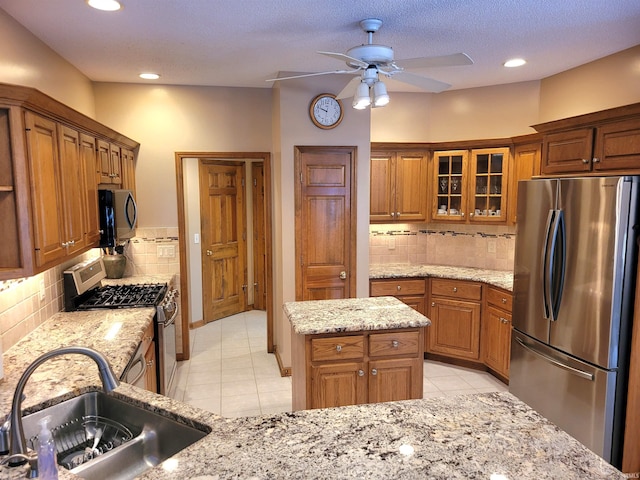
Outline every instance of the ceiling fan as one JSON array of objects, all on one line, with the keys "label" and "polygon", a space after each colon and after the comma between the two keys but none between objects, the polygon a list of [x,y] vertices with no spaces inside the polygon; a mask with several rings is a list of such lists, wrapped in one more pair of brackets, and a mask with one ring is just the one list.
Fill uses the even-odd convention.
[{"label": "ceiling fan", "polygon": [[369,38],[366,44],[353,47],[345,53],[318,51],[319,53],[345,62],[349,69],[337,70],[275,78],[266,81],[277,81],[314,76],[332,74],[360,74],[348,83],[335,98],[341,99],[354,96],[353,106],[358,109],[365,108],[372,103],[374,107],[387,105],[389,99],[386,88],[380,77],[382,76],[412,85],[428,92],[438,93],[450,88],[450,84],[427,77],[408,72],[404,69],[470,65],[474,62],[469,56],[463,53],[431,57],[423,57],[400,60],[394,60],[393,49],[389,46],[373,44],[373,34],[379,30],[382,25],[382,20],[373,18],[361,20],[360,25]]}]

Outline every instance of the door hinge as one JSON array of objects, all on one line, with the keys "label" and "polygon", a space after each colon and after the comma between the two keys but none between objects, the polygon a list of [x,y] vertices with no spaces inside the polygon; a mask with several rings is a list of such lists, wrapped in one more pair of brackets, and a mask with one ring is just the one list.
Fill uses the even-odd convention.
[{"label": "door hinge", "polygon": [[257,178],[256,180],[254,177],[253,182],[254,187],[257,187]]},{"label": "door hinge", "polygon": [[301,171],[299,175],[300,181],[301,185],[303,182],[303,176]]}]

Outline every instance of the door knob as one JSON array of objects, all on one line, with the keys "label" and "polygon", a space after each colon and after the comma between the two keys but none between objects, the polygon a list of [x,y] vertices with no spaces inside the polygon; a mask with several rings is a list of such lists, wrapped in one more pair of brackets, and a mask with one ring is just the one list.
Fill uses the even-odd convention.
[{"label": "door knob", "polygon": [[208,256],[212,256],[213,254],[214,253],[210,250],[206,250],[206,255]]},{"label": "door knob", "polygon": [[347,277],[346,271],[341,271],[339,275],[339,278],[342,279],[346,279]]}]

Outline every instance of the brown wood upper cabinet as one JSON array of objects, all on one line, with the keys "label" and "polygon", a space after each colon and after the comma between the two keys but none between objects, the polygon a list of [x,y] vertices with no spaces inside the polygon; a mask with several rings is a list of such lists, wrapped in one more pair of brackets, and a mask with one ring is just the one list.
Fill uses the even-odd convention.
[{"label": "brown wood upper cabinet", "polygon": [[371,170],[370,195],[370,223],[378,223],[426,221],[427,217],[427,152],[404,152],[372,151],[370,164]]},{"label": "brown wood upper cabinet", "polygon": [[431,206],[431,218],[435,220],[462,223],[501,223],[507,220],[508,169],[510,152],[508,147],[480,149],[440,151],[434,153],[433,170],[433,192]]},{"label": "brown wood upper cabinet", "polygon": [[[134,153],[139,144],[43,94],[32,88],[0,84],[0,217],[2,221],[0,232],[0,280],[25,277],[41,272],[76,256],[97,245],[99,238],[97,187],[101,180],[102,160],[100,146],[106,145],[110,164],[115,150],[119,159],[121,146]],[[122,176],[118,165],[118,176]]]},{"label": "brown wood upper cabinet", "polygon": [[120,147],[103,140],[99,140],[97,150],[99,159],[100,171],[100,184],[111,184],[120,185],[122,184]]},{"label": "brown wood upper cabinet", "polygon": [[534,126],[538,131],[543,132],[542,175],[577,174],[637,173],[640,169],[640,103],[623,107],[617,108]]}]

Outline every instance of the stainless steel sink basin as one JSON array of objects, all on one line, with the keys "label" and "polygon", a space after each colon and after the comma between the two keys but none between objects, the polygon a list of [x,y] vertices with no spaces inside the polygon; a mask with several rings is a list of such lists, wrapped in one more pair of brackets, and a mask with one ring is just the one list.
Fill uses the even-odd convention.
[{"label": "stainless steel sink basin", "polygon": [[[23,422],[25,437],[33,442],[39,430],[38,421],[46,415],[52,415],[50,424],[55,438],[58,455],[58,463],[80,477],[89,479],[130,479],[155,466],[205,436],[207,432],[193,428],[98,391],[84,394],[74,398],[24,417]],[[94,439],[100,437],[96,450],[91,453]]]}]

